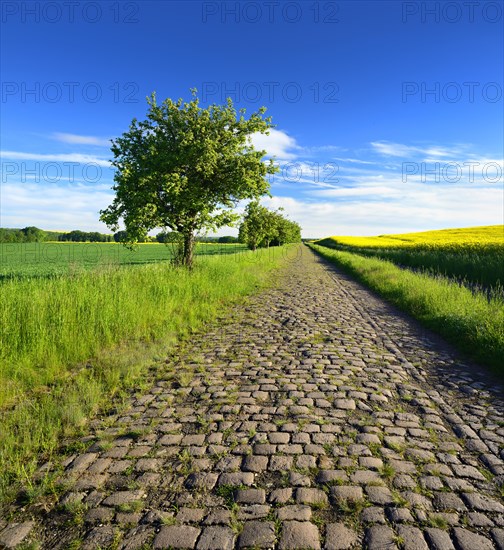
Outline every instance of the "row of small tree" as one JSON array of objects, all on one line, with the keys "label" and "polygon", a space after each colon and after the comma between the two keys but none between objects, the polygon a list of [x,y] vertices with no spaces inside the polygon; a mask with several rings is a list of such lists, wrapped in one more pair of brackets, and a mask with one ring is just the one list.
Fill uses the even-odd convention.
[{"label": "row of small tree", "polygon": [[111,242],[114,240],[113,236],[109,234],[105,234],[98,232],[87,232],[78,230],[74,230],[69,232],[60,234],[57,240],[64,242]]},{"label": "row of small tree", "polygon": [[260,247],[279,246],[289,243],[301,242],[301,228],[299,224],[286,218],[282,213],[282,208],[275,211],[270,210],[264,206],[260,205],[258,201],[252,201],[246,208],[243,221],[239,228],[239,241],[247,245],[250,249],[255,250]]},{"label": "row of small tree", "polygon": [[41,242],[49,240],[58,240],[59,233],[43,230],[34,226],[28,226],[21,229],[9,228],[0,228],[0,243],[26,243]]}]

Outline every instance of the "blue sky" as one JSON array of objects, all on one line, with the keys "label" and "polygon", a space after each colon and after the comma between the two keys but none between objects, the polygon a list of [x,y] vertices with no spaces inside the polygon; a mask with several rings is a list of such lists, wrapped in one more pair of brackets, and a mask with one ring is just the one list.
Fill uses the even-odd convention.
[{"label": "blue sky", "polygon": [[[309,2],[201,2],[197,1],[83,2],[27,2],[6,1],[2,5],[1,61],[2,65],[1,132],[2,172],[0,203],[0,225],[4,227],[35,225],[46,229],[107,231],[98,214],[113,198],[108,140],[126,131],[133,117],[144,118],[147,110],[145,97],[155,90],[158,98],[190,98],[189,88],[197,87],[203,105],[222,102],[228,95],[250,114],[264,104],[277,127],[268,138],[259,137],[254,142],[275,157],[282,171],[271,180],[273,198],[262,201],[270,207],[284,207],[291,218],[301,223],[304,236],[361,235],[504,223],[503,132],[504,7],[502,2],[467,2],[361,1]],[[224,228],[218,234],[236,234],[236,230]]]}]

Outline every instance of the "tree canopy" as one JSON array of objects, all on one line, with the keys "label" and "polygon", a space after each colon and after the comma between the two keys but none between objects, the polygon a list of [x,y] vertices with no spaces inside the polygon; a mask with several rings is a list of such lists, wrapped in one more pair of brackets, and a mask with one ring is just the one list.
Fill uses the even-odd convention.
[{"label": "tree canopy", "polygon": [[101,212],[101,220],[114,230],[118,230],[120,218],[124,221],[130,245],[135,244],[151,230],[158,227],[178,232],[183,236],[183,263],[188,266],[192,264],[195,233],[213,231],[220,227],[236,223],[240,218],[233,210],[239,200],[256,199],[270,191],[266,175],[275,173],[278,169],[271,160],[267,163],[262,160],[267,151],[255,151],[250,138],[253,133],[268,134],[268,130],[273,127],[270,117],[263,117],[266,110],[263,106],[246,120],[244,108],[237,113],[229,97],[225,105],[211,105],[205,109],[199,107],[197,91],[193,88],[191,102],[167,100],[158,106],[155,93],[147,100],[149,107],[146,121],[132,120],[129,130],[112,142],[113,164],[116,170],[113,189],[116,195],[111,205]]},{"label": "tree canopy", "polygon": [[281,214],[281,209],[276,211],[272,211],[261,205],[257,201],[253,201],[246,206],[242,224],[239,229],[239,241],[246,244],[250,249],[255,250],[259,247],[268,247],[272,245],[282,245],[301,241],[301,229],[299,224],[288,219]]}]

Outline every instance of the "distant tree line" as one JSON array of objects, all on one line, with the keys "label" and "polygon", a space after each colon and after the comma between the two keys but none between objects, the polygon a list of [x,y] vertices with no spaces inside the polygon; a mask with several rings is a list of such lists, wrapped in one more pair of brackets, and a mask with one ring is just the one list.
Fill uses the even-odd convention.
[{"label": "distant tree line", "polygon": [[61,233],[58,237],[57,241],[70,242],[112,242],[114,239],[112,235],[108,234],[104,234],[97,232],[86,232],[78,230],[74,230],[67,233]]},{"label": "distant tree line", "polygon": [[97,232],[86,232],[78,230],[71,231],[67,233],[43,230],[34,226],[29,226],[21,229],[5,228],[0,228],[0,243],[25,243],[50,241],[91,242],[111,242],[115,239],[109,234],[104,234]]},{"label": "distant tree line", "polygon": [[48,240],[57,240],[60,233],[55,232],[45,231],[34,226],[29,226],[21,229],[7,228],[0,228],[0,243],[21,243],[40,242]]},{"label": "distant tree line", "polygon": [[255,250],[259,248],[273,246],[280,246],[289,243],[301,242],[301,228],[298,223],[290,220],[281,214],[282,208],[275,211],[270,210],[263,206],[257,201],[252,201],[246,208],[242,223],[239,228],[239,242],[246,244],[250,249]]},{"label": "distant tree line", "polygon": [[[112,235],[98,232],[88,232],[77,230],[73,230],[67,233],[43,230],[34,226],[30,226],[21,229],[9,228],[0,228],[0,243],[25,243],[50,241],[71,242],[126,242],[128,238],[127,232],[123,230],[119,231]],[[163,243],[176,242],[180,236],[177,232],[171,232],[163,231],[154,236],[147,235],[137,241],[143,243],[150,242],[156,242]],[[238,243],[238,238],[233,236],[213,237],[200,236],[202,237],[196,237],[196,242],[213,243]]]}]

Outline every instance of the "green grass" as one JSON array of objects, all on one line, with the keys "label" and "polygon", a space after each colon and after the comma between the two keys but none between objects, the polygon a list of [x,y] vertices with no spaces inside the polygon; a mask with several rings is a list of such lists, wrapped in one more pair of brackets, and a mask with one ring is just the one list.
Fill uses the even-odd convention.
[{"label": "green grass", "polygon": [[[84,269],[94,269],[108,266],[146,264],[170,261],[173,250],[171,246],[157,243],[139,244],[136,250],[131,251],[119,243],[84,243],[62,242],[45,242],[41,243],[0,243],[0,280],[23,277],[42,277],[73,274]],[[196,246],[196,255],[214,255],[242,253],[246,252],[246,246],[241,244],[199,243]]]},{"label": "green grass", "polygon": [[[192,272],[163,263],[135,266],[112,266],[94,270],[82,270],[71,276],[7,280],[0,284],[0,325],[5,328],[0,335],[0,461],[0,501],[12,496],[14,487],[24,485],[28,493],[36,495],[38,491],[31,482],[39,459],[48,460],[56,453],[63,435],[74,434],[114,396],[131,387],[140,388],[150,367],[163,368],[164,360],[176,340],[190,337],[192,333],[232,304],[267,284],[271,279],[268,275],[296,251],[296,247],[283,247],[242,254],[199,258]],[[49,481],[43,491],[54,492]]]},{"label": "green grass", "polygon": [[439,333],[461,350],[480,362],[492,367],[500,376],[504,376],[504,301],[498,296],[488,299],[483,293],[475,293],[450,281],[400,269],[391,262],[327,248],[315,245],[311,245],[314,250],[337,265],[363,283],[379,293],[388,300],[416,318],[429,328]]}]

